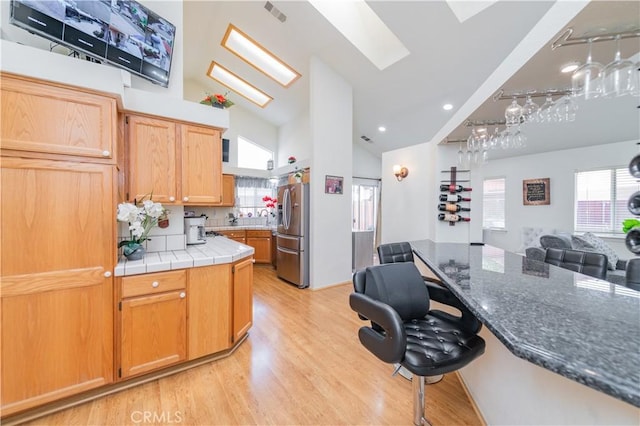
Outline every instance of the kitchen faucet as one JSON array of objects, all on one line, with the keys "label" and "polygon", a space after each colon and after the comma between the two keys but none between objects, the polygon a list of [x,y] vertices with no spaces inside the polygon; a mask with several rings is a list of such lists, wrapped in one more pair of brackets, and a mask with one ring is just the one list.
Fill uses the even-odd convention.
[{"label": "kitchen faucet", "polygon": [[266,217],[266,221],[265,225],[268,226],[270,225],[270,214],[268,210],[267,209],[263,209],[258,212],[258,216],[261,218],[264,211]]}]

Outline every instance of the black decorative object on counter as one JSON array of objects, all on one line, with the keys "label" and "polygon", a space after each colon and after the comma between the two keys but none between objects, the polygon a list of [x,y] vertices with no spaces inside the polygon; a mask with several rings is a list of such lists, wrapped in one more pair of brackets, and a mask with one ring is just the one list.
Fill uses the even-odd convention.
[{"label": "black decorative object on counter", "polygon": [[[628,250],[636,255],[640,255],[640,226],[636,226],[628,230],[624,229],[625,223],[623,228],[627,233],[625,239],[625,244]],[[627,205],[629,212],[635,216],[640,216],[640,191],[637,191],[630,196]],[[628,169],[631,176],[637,179],[640,179],[640,154],[636,154],[630,161]],[[640,145],[639,141],[636,145]]]}]

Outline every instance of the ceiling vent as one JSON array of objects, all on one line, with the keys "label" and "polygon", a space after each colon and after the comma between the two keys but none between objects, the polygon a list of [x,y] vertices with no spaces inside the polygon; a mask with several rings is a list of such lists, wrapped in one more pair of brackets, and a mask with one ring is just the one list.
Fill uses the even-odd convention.
[{"label": "ceiling vent", "polygon": [[364,135],[363,136],[362,134],[361,139],[369,143],[373,143],[373,141],[368,137]]},{"label": "ceiling vent", "polygon": [[284,14],[280,12],[281,11],[270,2],[268,0],[263,7],[268,11],[281,22],[283,23],[285,22],[287,18]]}]

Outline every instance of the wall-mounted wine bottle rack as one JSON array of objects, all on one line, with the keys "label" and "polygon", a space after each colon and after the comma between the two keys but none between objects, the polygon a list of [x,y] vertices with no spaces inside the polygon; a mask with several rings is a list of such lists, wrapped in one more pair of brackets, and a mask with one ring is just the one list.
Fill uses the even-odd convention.
[{"label": "wall-mounted wine bottle rack", "polygon": [[[471,170],[459,170],[454,165],[448,170],[443,170],[442,173],[449,173],[449,180],[441,180],[440,191],[442,192],[441,196],[451,194],[456,195],[460,192],[465,192],[470,191],[473,189],[459,184],[471,182],[470,181],[468,174]],[[459,221],[466,222],[470,221],[470,218],[459,215],[459,212],[464,211],[470,211],[470,208],[462,207],[457,203],[470,201],[470,199],[460,199],[454,202],[445,201],[445,210],[438,210],[444,212],[439,215],[439,220],[444,220],[449,222],[449,226],[454,226]],[[458,173],[466,173],[466,179],[458,179]],[[451,220],[447,218],[447,214],[458,218],[458,220]]]}]

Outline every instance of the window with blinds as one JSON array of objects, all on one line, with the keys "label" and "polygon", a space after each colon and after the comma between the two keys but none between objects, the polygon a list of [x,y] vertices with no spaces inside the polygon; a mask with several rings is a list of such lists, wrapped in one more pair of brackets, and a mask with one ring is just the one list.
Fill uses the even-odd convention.
[{"label": "window with blinds", "polygon": [[505,178],[493,178],[483,180],[483,228],[500,229],[505,229]]},{"label": "window with blinds", "polygon": [[627,203],[630,196],[640,189],[640,184],[629,173],[628,168],[614,168],[608,169],[575,172],[575,192],[574,225],[575,231],[585,231],[608,233],[622,233],[622,221],[632,216],[627,209]]}]

